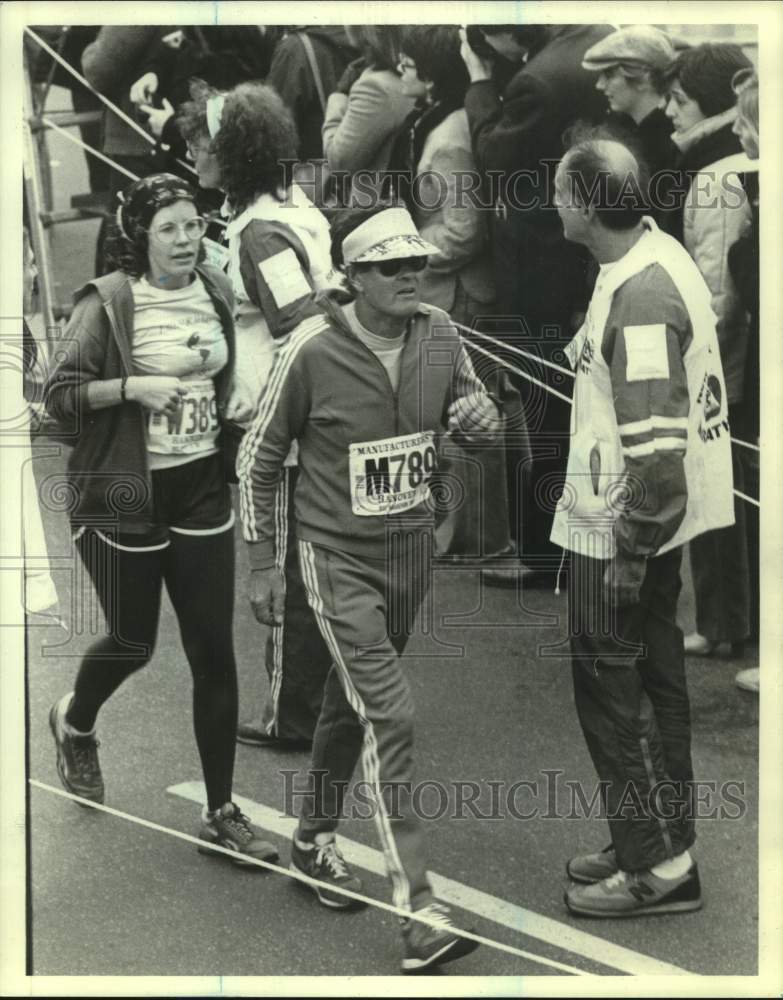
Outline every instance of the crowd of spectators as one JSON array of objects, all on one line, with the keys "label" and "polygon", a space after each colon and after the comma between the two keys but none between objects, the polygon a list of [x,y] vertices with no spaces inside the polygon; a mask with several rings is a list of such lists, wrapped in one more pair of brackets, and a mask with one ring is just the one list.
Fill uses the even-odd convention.
[{"label": "crowd of spectators", "polygon": [[[554,502],[562,484],[568,447],[569,406],[546,388],[560,386],[546,362],[563,363],[563,350],[582,323],[597,271],[582,247],[565,239],[552,200],[554,169],[572,139],[587,131],[620,139],[638,157],[648,182],[643,193],[651,217],[686,246],[712,292],[734,436],[757,446],[759,429],[758,188],[757,83],[752,63],[741,47],[727,42],[687,45],[655,27],[580,24],[452,26],[112,26],[74,31],[64,50],[93,86],[148,129],[158,143],[152,147],[109,110],[105,110],[100,149],[113,161],[141,176],[163,169],[200,182],[198,208],[220,223],[221,203],[230,223],[242,213],[226,196],[230,154],[239,168],[252,144],[253,121],[260,122],[280,173],[259,186],[273,198],[295,186],[327,226],[336,208],[390,198],[406,205],[424,239],[441,248],[423,275],[423,297],[468,329],[491,333],[501,342],[543,360],[522,363],[537,381],[511,377],[522,406],[507,430],[504,448],[479,456],[454,455],[454,468],[480,467],[485,499],[492,498],[492,513],[451,512],[438,530],[441,556],[508,557],[510,573],[494,572],[495,582],[514,582],[521,573],[552,582],[561,555],[549,541]],[[758,512],[737,498],[734,527],[703,536],[691,546],[698,625],[685,647],[692,655],[739,654],[758,634]],[[248,144],[229,153],[204,123],[195,135],[192,103],[252,82],[267,85],[252,98],[270,112],[247,108],[239,129]],[[734,447],[734,479],[737,490],[751,494],[758,484],[757,452]],[[120,172],[95,170],[90,182],[108,186],[111,200],[128,182]],[[473,361],[488,386],[499,371],[474,351]],[[293,243],[312,289],[318,286],[306,248]],[[290,127],[268,129],[280,99]],[[95,269],[104,271],[106,223],[99,244]],[[495,349],[504,360],[520,363],[519,356]]]}]

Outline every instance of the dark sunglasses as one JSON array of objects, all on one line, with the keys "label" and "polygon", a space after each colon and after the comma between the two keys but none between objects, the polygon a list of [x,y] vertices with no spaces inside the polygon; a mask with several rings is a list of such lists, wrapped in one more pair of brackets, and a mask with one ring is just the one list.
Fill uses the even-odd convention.
[{"label": "dark sunglasses", "polygon": [[403,270],[418,272],[422,271],[427,267],[428,257],[425,255],[421,256],[399,258],[374,262],[372,266],[376,268],[380,274],[386,277],[396,276]]}]

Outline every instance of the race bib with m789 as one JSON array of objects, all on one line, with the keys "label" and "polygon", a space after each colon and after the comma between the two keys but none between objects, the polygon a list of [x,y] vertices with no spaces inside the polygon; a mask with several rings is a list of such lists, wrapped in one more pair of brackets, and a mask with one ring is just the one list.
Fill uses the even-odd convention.
[{"label": "race bib with m789", "polygon": [[349,485],[353,513],[358,516],[377,516],[400,513],[414,508],[429,497],[429,482],[437,466],[437,458],[434,443],[434,432],[427,431],[373,441],[350,444],[349,449]]}]

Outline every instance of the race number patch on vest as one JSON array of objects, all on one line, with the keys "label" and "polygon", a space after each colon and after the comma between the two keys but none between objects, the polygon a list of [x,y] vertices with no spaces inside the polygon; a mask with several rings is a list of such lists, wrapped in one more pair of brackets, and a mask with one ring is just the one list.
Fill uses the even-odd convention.
[{"label": "race number patch on vest", "polygon": [[623,328],[627,359],[626,381],[630,382],[654,379],[669,379],[669,367],[665,324],[651,324],[649,325],[627,326]]},{"label": "race number patch on vest", "polygon": [[260,271],[273,296],[276,306],[280,309],[293,302],[309,294],[311,290],[297,257],[293,249],[289,248],[262,261],[258,265]]},{"label": "race number patch on vest", "polygon": [[151,413],[149,419],[149,450],[157,454],[176,455],[197,454],[212,447],[218,435],[219,425],[214,385],[211,379],[186,384],[189,392],[182,397],[178,412],[174,415]]},{"label": "race number patch on vest", "polygon": [[373,441],[351,444],[349,448],[349,461],[350,489],[353,514],[360,516],[378,516],[408,511],[429,497],[429,481],[437,465],[433,431],[429,431]]},{"label": "race number patch on vest", "polygon": [[208,238],[201,240],[205,250],[205,255],[207,263],[221,270],[225,270],[228,265],[229,259],[229,252],[228,248]]}]

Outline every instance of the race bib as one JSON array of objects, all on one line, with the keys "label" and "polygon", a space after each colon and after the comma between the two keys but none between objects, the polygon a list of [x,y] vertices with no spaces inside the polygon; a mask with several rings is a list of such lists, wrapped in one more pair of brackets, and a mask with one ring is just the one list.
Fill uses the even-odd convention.
[{"label": "race bib", "polygon": [[148,450],[157,454],[173,455],[196,454],[210,450],[213,446],[220,431],[214,385],[211,379],[187,383],[188,391],[181,399],[181,404],[177,413],[173,415],[150,413]]},{"label": "race bib", "polygon": [[205,250],[205,260],[211,265],[216,267],[221,270],[225,270],[229,262],[229,249],[217,242],[205,237],[201,242]]},{"label": "race bib", "polygon": [[428,431],[401,436],[349,445],[349,461],[350,489],[353,514],[360,516],[379,516],[407,511],[429,498],[429,481],[436,468],[437,462],[433,432]]}]

